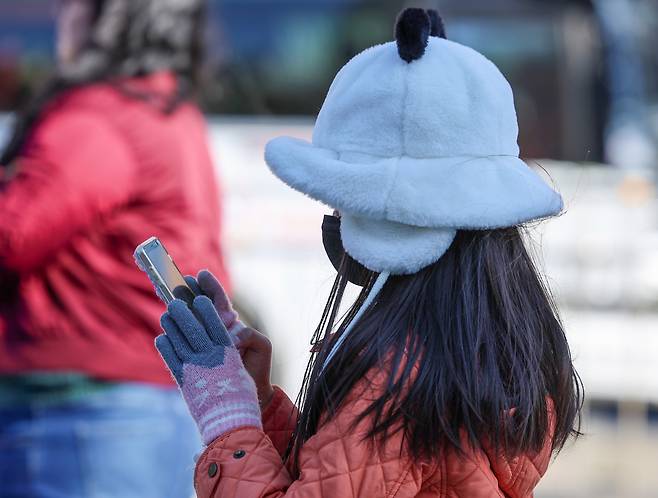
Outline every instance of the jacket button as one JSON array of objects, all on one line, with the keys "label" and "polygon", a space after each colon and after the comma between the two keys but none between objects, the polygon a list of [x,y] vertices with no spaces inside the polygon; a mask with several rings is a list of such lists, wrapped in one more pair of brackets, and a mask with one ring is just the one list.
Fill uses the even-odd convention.
[{"label": "jacket button", "polygon": [[233,453],[233,457],[236,459],[240,459],[244,457],[246,453],[244,450],[237,450]]},{"label": "jacket button", "polygon": [[218,467],[216,463],[215,464],[214,462],[210,464],[208,468],[208,474],[210,478],[215,477],[218,471]]}]

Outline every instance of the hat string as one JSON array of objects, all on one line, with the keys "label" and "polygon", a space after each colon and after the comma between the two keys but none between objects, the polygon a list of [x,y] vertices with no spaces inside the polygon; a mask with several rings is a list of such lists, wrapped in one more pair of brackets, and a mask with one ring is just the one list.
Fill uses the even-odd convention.
[{"label": "hat string", "polygon": [[345,330],[335,343],[328,355],[321,369],[320,374],[323,372],[342,344],[349,334],[353,329],[355,325],[372,303],[380,292],[390,275],[390,272],[383,272],[379,274],[368,295],[354,317]]}]

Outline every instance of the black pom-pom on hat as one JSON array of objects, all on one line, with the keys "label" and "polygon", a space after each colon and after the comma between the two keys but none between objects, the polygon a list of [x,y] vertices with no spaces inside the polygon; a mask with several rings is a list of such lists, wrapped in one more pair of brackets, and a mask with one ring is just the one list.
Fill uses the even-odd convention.
[{"label": "black pom-pom on hat", "polygon": [[426,48],[432,27],[430,17],[424,9],[418,8],[407,8],[400,13],[397,19],[395,29],[395,35],[399,56],[404,60],[409,63],[422,57]]},{"label": "black pom-pom on hat", "polygon": [[446,39],[446,34],[444,22],[436,10],[432,9],[428,9],[427,14],[430,19],[431,27],[430,36],[438,37]]}]

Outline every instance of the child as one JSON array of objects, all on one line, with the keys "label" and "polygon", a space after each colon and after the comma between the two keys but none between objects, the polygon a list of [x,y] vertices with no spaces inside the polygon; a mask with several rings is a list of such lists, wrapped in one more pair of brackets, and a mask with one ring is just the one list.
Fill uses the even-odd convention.
[{"label": "child", "polygon": [[[199,274],[197,292],[212,297],[198,296],[189,310],[182,302],[173,302],[161,320],[165,333],[155,343],[176,379],[208,447],[197,462],[195,485],[199,497],[245,497],[529,497],[552,457],[577,430],[581,388],[555,308],[521,239],[520,224],[560,213],[562,199],[518,158],[517,125],[510,86],[495,66],[476,51],[446,40],[441,20],[434,11],[406,9],[396,24],[396,42],[374,47],[356,56],[337,74],[316,122],[312,144],[284,137],[269,142],[265,157],[273,172],[292,187],[338,210],[323,223],[323,242],[339,273],[314,338],[315,345],[305,379],[299,412],[283,392],[269,383],[270,345],[262,335],[241,325],[217,282],[207,271]],[[333,327],[347,281],[363,286],[363,291],[337,328]]]}]

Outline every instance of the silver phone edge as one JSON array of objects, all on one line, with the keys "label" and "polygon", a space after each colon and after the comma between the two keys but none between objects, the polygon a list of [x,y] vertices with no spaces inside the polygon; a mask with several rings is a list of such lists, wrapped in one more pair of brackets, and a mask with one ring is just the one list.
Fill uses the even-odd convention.
[{"label": "silver phone edge", "polygon": [[[160,240],[156,237],[152,236],[137,246],[133,254],[133,255],[138,267],[147,275],[149,279],[159,290],[166,305],[170,304],[176,298],[167,286],[160,274],[157,270],[146,252],[145,248],[155,240]],[[148,266],[144,266],[144,261],[147,261]],[[166,252],[164,246],[161,241],[160,244]]]}]

